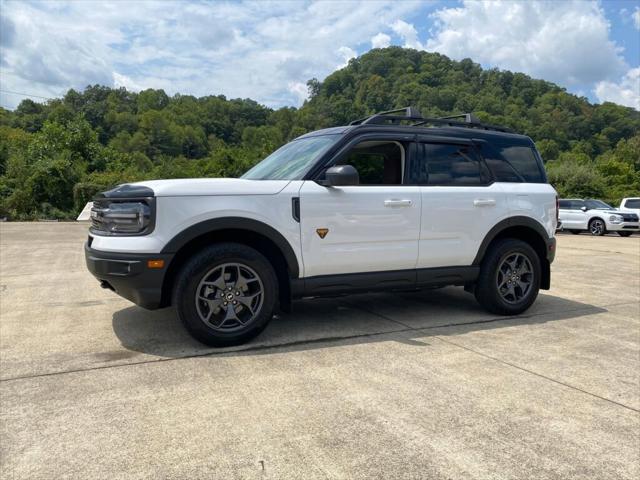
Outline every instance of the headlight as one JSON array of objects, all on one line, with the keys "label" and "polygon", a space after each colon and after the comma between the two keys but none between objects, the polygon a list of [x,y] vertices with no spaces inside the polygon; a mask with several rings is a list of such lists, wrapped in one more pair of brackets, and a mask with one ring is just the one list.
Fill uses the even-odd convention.
[{"label": "headlight", "polygon": [[153,199],[129,200],[115,201],[106,199],[94,200],[94,205],[91,211],[91,222],[92,220],[91,232],[100,235],[141,235],[149,233],[153,228]]},{"label": "headlight", "polygon": [[612,215],[609,217],[609,221],[612,223],[617,224],[622,223],[623,219],[623,217],[619,215]]}]

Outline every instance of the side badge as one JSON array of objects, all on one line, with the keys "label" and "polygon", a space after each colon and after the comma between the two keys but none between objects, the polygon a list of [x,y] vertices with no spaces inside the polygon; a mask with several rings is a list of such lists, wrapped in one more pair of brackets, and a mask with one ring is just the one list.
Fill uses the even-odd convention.
[{"label": "side badge", "polygon": [[328,233],[329,231],[329,229],[325,228],[317,228],[316,231],[318,235],[323,240]]}]

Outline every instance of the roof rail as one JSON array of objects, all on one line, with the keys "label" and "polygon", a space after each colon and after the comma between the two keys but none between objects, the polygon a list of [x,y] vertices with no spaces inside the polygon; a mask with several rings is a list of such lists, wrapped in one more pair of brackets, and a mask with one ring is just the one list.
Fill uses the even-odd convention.
[{"label": "roof rail", "polygon": [[[376,113],[376,114],[353,121],[348,125],[363,125],[367,124],[374,125],[387,124],[398,125],[403,122],[414,121],[410,126],[415,126],[438,125],[454,127],[473,128],[511,133],[514,131],[506,127],[482,123],[477,117],[470,113],[461,114],[442,117],[428,118],[423,117],[415,107],[405,107],[405,108]],[[396,114],[404,112],[404,116]],[[462,119],[461,121],[455,119]]]},{"label": "roof rail", "polygon": [[[390,121],[393,124],[398,124],[403,121],[420,120],[423,118],[419,111],[414,107],[409,106],[404,108],[381,112],[350,122],[349,125],[379,124],[383,124]],[[392,115],[400,112],[404,112],[404,115]]]}]

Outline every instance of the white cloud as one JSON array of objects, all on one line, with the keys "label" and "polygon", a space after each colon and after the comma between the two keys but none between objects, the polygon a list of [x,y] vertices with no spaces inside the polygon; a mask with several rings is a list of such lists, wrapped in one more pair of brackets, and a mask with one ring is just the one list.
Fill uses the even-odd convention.
[{"label": "white cloud", "polygon": [[637,30],[640,30],[640,7],[636,6],[635,9],[634,13],[632,15],[634,25]]},{"label": "white cloud", "polygon": [[357,56],[357,52],[351,48],[349,47],[343,46],[338,49],[339,56],[340,55],[341,55],[343,60],[343,63],[337,66],[339,67],[336,68],[342,68],[347,66],[350,59],[354,58]]},{"label": "white cloud", "polygon": [[640,110],[640,67],[629,70],[618,83],[607,81],[598,82],[594,90],[595,94],[600,102],[608,101],[627,106]]},{"label": "white cloud", "polygon": [[[395,20],[416,12],[425,5],[416,1],[395,2],[391,0],[373,1],[362,0],[355,2],[297,2],[281,1],[259,2],[128,2],[125,9],[122,2],[3,2],[0,44],[2,51],[0,63],[3,89],[50,97],[59,96],[70,88],[83,89],[87,84],[123,85],[133,89],[162,88],[170,94],[177,93],[200,95],[223,94],[230,98],[252,98],[269,106],[298,105],[306,98],[306,81],[313,77],[321,79],[352,57],[365,41],[383,30]],[[13,109],[22,98],[2,93],[0,104]]]},{"label": "white cloud", "polygon": [[414,26],[402,20],[398,20],[391,25],[392,30],[404,41],[404,47],[418,49],[423,49],[422,45],[418,39],[418,34]]},{"label": "white cloud", "polygon": [[130,78],[117,72],[113,72],[113,87],[123,87],[130,91],[137,92],[145,89],[145,87],[137,83]]},{"label": "white cloud", "polygon": [[434,35],[426,43],[426,49],[437,51],[456,59],[468,57],[483,64],[526,73],[538,78],[543,78],[567,86],[592,85],[596,82],[618,77],[628,68],[621,55],[621,49],[609,39],[609,24],[599,3],[574,0],[547,2],[505,2],[501,1],[481,2],[464,0],[462,6],[455,8],[443,8],[431,14],[435,21]]},{"label": "white cloud", "polygon": [[385,48],[389,46],[390,45],[391,37],[388,35],[384,33],[381,32],[371,38],[371,42],[372,48]]},{"label": "white cloud", "polygon": [[289,82],[288,87],[289,91],[295,95],[299,104],[303,103],[308,97],[308,88],[306,84],[301,82]]}]

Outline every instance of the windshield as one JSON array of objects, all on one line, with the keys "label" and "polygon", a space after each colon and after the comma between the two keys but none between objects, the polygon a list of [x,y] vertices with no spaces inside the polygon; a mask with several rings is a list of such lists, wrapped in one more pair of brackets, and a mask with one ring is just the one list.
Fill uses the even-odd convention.
[{"label": "windshield", "polygon": [[586,200],[585,202],[585,206],[589,209],[613,209],[613,207],[600,200]]},{"label": "windshield", "polygon": [[300,180],[311,168],[317,159],[333,145],[342,135],[321,135],[295,140],[283,146],[267,157],[244,174],[241,178],[255,180]]}]

